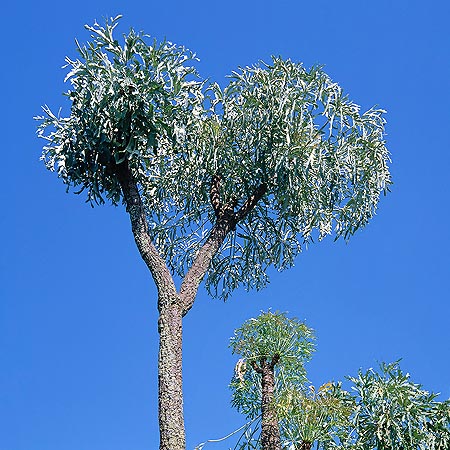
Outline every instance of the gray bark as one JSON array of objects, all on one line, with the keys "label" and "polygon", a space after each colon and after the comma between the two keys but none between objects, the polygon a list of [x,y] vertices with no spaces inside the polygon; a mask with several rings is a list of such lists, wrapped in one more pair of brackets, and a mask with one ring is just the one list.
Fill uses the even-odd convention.
[{"label": "gray bark", "polygon": [[160,296],[159,301],[160,316],[158,325],[160,337],[158,364],[159,425],[160,429],[160,450],[177,450],[186,448],[183,408],[182,375],[182,310],[178,297]]},{"label": "gray bark", "polygon": [[159,314],[158,329],[160,336],[160,344],[158,360],[158,385],[160,444],[160,450],[182,450],[186,449],[183,407],[182,380],[182,308],[180,298],[167,265],[151,241],[148,231],[148,227],[145,210],[136,184],[127,165],[123,164],[117,167],[118,175],[130,220],[135,241],[142,258],[148,267],[155,282],[158,292],[158,306]]},{"label": "gray bark", "polygon": [[214,177],[211,187],[210,199],[216,215],[216,221],[207,240],[201,249],[184,279],[178,293],[166,263],[152,243],[149,233],[146,212],[138,188],[127,161],[114,166],[121,187],[127,211],[130,217],[132,230],[137,247],[155,282],[158,292],[158,306],[159,314],[158,329],[160,337],[158,364],[158,377],[160,450],[185,450],[186,446],[183,407],[182,376],[182,318],[192,307],[200,284],[210,265],[212,258],[219,250],[229,232],[235,229],[237,223],[246,216],[266,192],[266,186],[262,183],[243,204],[239,210],[235,212],[235,202],[224,205],[220,203],[220,177]]}]

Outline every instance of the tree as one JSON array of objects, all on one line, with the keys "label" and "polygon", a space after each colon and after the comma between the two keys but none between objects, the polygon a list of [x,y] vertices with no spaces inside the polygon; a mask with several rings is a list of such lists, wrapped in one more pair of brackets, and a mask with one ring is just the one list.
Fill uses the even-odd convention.
[{"label": "tree", "polygon": [[436,401],[437,395],[424,390],[421,385],[411,382],[409,374],[403,374],[397,362],[389,364],[381,363],[379,373],[371,368],[365,372],[360,370],[358,376],[348,378],[354,383],[355,399],[355,410],[352,416],[352,427],[356,433],[356,437],[353,448],[358,449],[399,450],[444,450],[450,448],[450,401],[442,402]]},{"label": "tree", "polygon": [[[39,136],[47,140],[42,157],[48,169],[55,171],[65,184],[87,194],[87,200],[93,206],[108,201],[115,205],[123,203],[129,215],[136,245],[155,282],[158,292],[160,346],[158,363],[159,375],[159,419],[162,449],[179,450],[185,447],[182,388],[182,318],[191,309],[202,279],[211,295],[225,300],[237,286],[262,288],[267,282],[267,268],[272,265],[281,270],[292,265],[295,257],[306,243],[333,233],[346,239],[373,217],[381,193],[389,188],[388,153],[383,140],[384,127],[383,110],[371,109],[363,113],[318,66],[306,71],[300,64],[278,58],[233,72],[229,84],[223,89],[217,84],[205,85],[192,65],[196,59],[194,54],[169,42],[149,42],[148,36],[131,30],[120,45],[113,35],[119,16],[101,25],[85,26],[91,33],[91,41],[84,45],[77,44],[79,59],[66,58],[71,89],[65,94],[71,104],[69,117],[59,117],[46,106],[38,130]],[[174,280],[178,276],[182,286],[177,290]]]},{"label": "tree", "polygon": [[231,384],[232,394],[232,405],[252,420],[261,417],[261,436],[254,439],[255,433],[244,439],[243,448],[260,448],[264,450],[277,450],[284,448],[310,450],[315,442],[326,449],[342,435],[342,431],[348,423],[353,403],[348,393],[342,390],[339,384],[328,383],[322,386],[316,391],[308,382],[304,364],[309,361],[315,348],[313,331],[303,323],[294,318],[289,318],[284,314],[267,312],[249,320],[236,330],[230,344],[233,352],[243,357],[238,361]]},{"label": "tree", "polygon": [[281,442],[277,409],[280,395],[284,390],[278,388],[276,396],[276,377],[283,385],[295,383],[305,384],[306,378],[304,363],[309,360],[314,350],[314,338],[313,331],[304,324],[296,319],[288,319],[285,314],[269,312],[247,321],[235,331],[230,343],[233,352],[243,357],[236,367],[236,374],[232,382],[233,396],[232,404],[251,418],[261,414],[261,444],[263,450],[281,450]]}]

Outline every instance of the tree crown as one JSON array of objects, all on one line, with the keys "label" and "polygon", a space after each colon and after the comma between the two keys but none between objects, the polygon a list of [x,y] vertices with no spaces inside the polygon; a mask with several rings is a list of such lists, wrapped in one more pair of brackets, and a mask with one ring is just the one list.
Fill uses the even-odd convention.
[{"label": "tree crown", "polygon": [[262,312],[258,317],[247,320],[242,326],[235,330],[233,337],[230,340],[230,347],[234,353],[238,354],[248,361],[256,361],[272,359],[276,355],[278,355],[279,363],[284,366],[293,364],[297,366],[302,366],[304,362],[309,361],[315,348],[314,343],[315,338],[313,330],[304,323],[295,318],[288,318],[285,313],[275,312],[267,311],[269,312]]},{"label": "tree crown", "polygon": [[284,393],[282,386],[291,385],[303,386],[307,381],[304,364],[310,360],[315,348],[314,342],[315,338],[313,330],[304,323],[295,318],[288,318],[285,313],[273,312],[263,312],[256,318],[251,318],[235,331],[233,336],[230,340],[230,346],[234,354],[242,356],[235,368],[235,374],[231,382],[232,396],[232,405],[249,418],[253,419],[261,413],[261,376],[254,368],[255,364],[260,364],[262,360],[275,363],[273,367],[276,382],[275,397],[278,406],[283,403],[282,397]]},{"label": "tree crown", "polygon": [[206,286],[210,294],[225,299],[238,286],[262,288],[267,282],[267,268],[272,265],[281,270],[291,266],[295,257],[306,243],[333,233],[347,238],[368,222],[375,212],[381,192],[388,190],[391,182],[388,167],[389,155],[385,146],[383,110],[373,108],[363,113],[319,67],[306,69],[300,64],[274,56],[270,64],[261,63],[234,71],[226,88],[201,81],[194,67],[196,56],[184,48],[168,42],[150,42],[148,36],[131,30],[120,45],[113,34],[120,15],[103,25],[85,26],[91,33],[91,41],[86,45],[77,44],[80,59],[65,59],[70,70],[66,78],[73,86],[66,95],[72,105],[69,117],[58,117],[46,106],[38,130],[39,136],[47,140],[42,157],[50,171],[55,169],[65,184],[86,192],[90,204],[102,203],[105,197],[115,204],[123,200],[117,169],[126,162],[139,189],[147,211],[151,237],[173,274],[183,277],[220,217],[234,220],[219,252],[215,254],[206,277]]}]

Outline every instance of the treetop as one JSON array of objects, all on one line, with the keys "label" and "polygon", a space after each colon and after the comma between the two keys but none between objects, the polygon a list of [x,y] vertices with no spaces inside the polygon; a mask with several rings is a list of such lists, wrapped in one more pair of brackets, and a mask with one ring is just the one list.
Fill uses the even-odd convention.
[{"label": "treetop", "polygon": [[173,273],[183,278],[217,223],[227,221],[228,231],[220,251],[213,256],[206,278],[206,286],[210,294],[225,299],[238,286],[262,288],[268,282],[267,268],[272,265],[281,270],[291,266],[295,257],[307,243],[333,233],[347,239],[375,214],[380,194],[390,189],[389,155],[385,145],[383,110],[373,108],[363,113],[318,66],[307,70],[299,63],[273,56],[271,63],[260,63],[233,71],[225,88],[201,79],[195,68],[196,54],[167,41],[159,42],[132,29],[120,42],[114,36],[120,15],[101,25],[86,26],[92,37],[86,45],[77,44],[79,59],[66,58],[71,89],[65,94],[71,105],[70,116],[60,117],[45,106],[37,133],[47,141],[42,157],[49,169],[55,171],[67,186],[75,187],[77,193],[86,192],[88,201],[93,205],[109,200],[115,205],[124,200],[117,173],[125,166],[137,185],[147,212],[150,236]]},{"label": "treetop", "polygon": [[262,359],[271,359],[277,354],[281,365],[285,365],[294,364],[301,365],[310,360],[315,348],[314,343],[315,338],[313,330],[304,323],[295,318],[288,318],[285,313],[267,311],[269,312],[262,312],[258,317],[248,319],[242,326],[235,330],[233,337],[230,340],[230,346],[233,352],[241,356],[248,361],[258,361]]}]

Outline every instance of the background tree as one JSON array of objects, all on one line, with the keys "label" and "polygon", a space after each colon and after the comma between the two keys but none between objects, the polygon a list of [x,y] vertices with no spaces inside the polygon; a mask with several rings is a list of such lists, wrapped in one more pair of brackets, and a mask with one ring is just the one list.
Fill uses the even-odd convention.
[{"label": "background tree", "polygon": [[241,328],[237,329],[231,341],[232,350],[245,358],[238,361],[232,381],[232,405],[254,422],[262,416],[260,432],[258,425],[242,436],[234,449],[257,449],[268,450],[285,448],[291,450],[332,449],[365,450],[447,450],[450,445],[450,400],[442,402],[436,401],[437,395],[426,391],[418,384],[412,382],[409,375],[402,372],[397,362],[389,364],[381,363],[379,372],[371,368],[364,373],[361,369],[357,377],[347,377],[352,383],[352,393],[343,390],[340,383],[326,383],[317,390],[307,382],[304,364],[310,357],[314,347],[311,330],[294,319],[287,319],[285,315],[269,312],[247,321]]},{"label": "background tree", "polygon": [[282,395],[286,393],[283,386],[302,385],[306,382],[306,372],[303,364],[310,359],[314,349],[314,338],[313,331],[304,324],[296,319],[288,319],[285,314],[266,312],[255,318],[250,319],[235,331],[230,343],[233,352],[243,357],[236,366],[235,375],[231,384],[233,392],[232,405],[251,419],[261,415],[261,445],[263,450],[276,450],[281,449],[281,443],[278,411]]},{"label": "background tree", "polygon": [[450,401],[440,402],[436,401],[437,395],[424,390],[421,385],[411,382],[409,374],[404,374],[399,367],[398,362],[389,364],[381,363],[379,373],[371,368],[365,372],[360,371],[357,377],[349,377],[354,386],[356,406],[352,419],[352,426],[357,436],[354,445],[356,449],[399,450],[442,450],[450,448]]},{"label": "background tree", "polygon": [[286,448],[304,450],[310,450],[314,444],[324,449],[330,448],[346,436],[350,415],[353,410],[353,401],[349,394],[341,389],[339,384],[327,383],[316,390],[309,383],[306,376],[305,363],[310,360],[315,347],[313,331],[305,324],[295,319],[287,318],[285,314],[267,312],[247,321],[235,331],[230,344],[233,352],[243,357],[238,361],[231,384],[232,394],[232,404],[251,421],[261,417],[260,436],[256,426],[251,434],[242,437],[239,449],[252,448],[260,448],[267,450]]},{"label": "background tree", "polygon": [[185,447],[182,388],[182,317],[191,309],[202,278],[211,295],[224,299],[238,286],[262,288],[267,282],[267,268],[272,265],[281,270],[290,266],[305,243],[332,233],[347,238],[373,216],[381,193],[389,187],[388,153],[384,144],[382,110],[371,109],[361,114],[358,106],[351,102],[320,68],[305,69],[299,64],[276,57],[271,63],[240,69],[232,74],[229,84],[223,89],[216,84],[206,87],[191,64],[196,55],[169,42],[149,42],[146,35],[131,30],[121,44],[112,35],[120,16],[102,25],[87,26],[92,40],[83,46],[77,43],[80,60],[65,59],[70,70],[66,78],[73,85],[66,95],[71,104],[70,116],[61,118],[45,106],[38,134],[48,141],[42,154],[48,169],[56,171],[65,184],[87,194],[87,199],[93,206],[105,201],[126,206],[137,247],[157,286],[160,342],[159,359],[159,419],[162,449],[178,450]]}]

